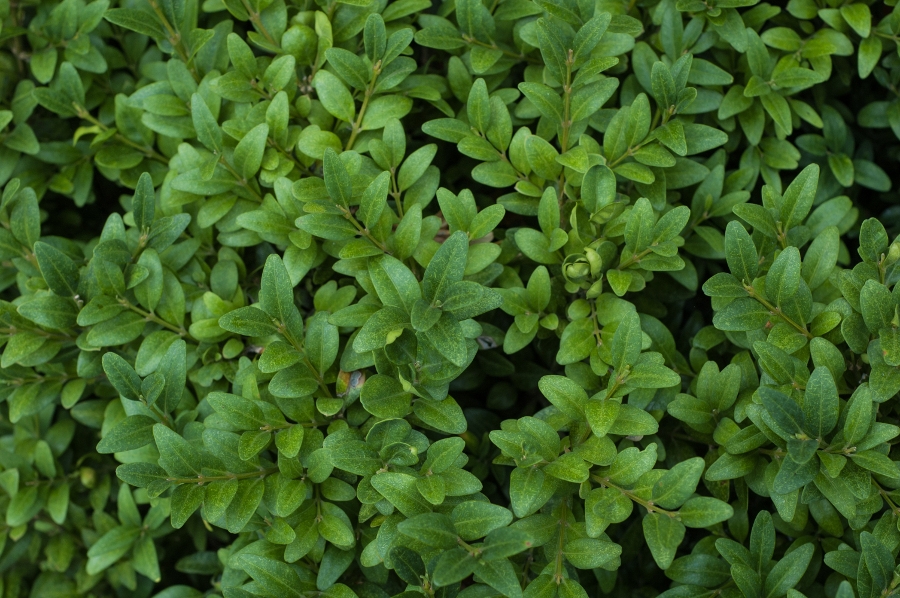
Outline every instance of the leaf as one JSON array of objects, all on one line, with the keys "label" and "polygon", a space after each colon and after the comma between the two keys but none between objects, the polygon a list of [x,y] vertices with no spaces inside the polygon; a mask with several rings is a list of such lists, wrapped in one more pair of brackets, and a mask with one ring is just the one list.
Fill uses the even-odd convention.
[{"label": "leaf", "polygon": [[269,126],[265,122],[256,126],[246,133],[234,149],[233,159],[236,169],[243,175],[244,179],[250,179],[258,172],[261,166],[269,132]]},{"label": "leaf", "polygon": [[478,576],[486,583],[503,595],[512,598],[522,598],[522,593],[521,586],[516,573],[516,570],[510,561],[505,559],[489,560],[480,559],[477,563],[475,571]]},{"label": "leaf", "polygon": [[197,451],[182,437],[162,424],[156,424],[153,429],[153,435],[160,453],[159,464],[172,476],[199,476],[201,472]]},{"label": "leaf", "polygon": [[861,552],[872,581],[873,588],[879,593],[888,588],[893,579],[893,573],[895,562],[892,554],[877,537],[868,532],[862,532],[860,536]]},{"label": "leaf", "polygon": [[679,517],[684,525],[692,528],[707,527],[729,519],[733,516],[734,512],[733,508],[727,503],[714,498],[697,496],[689,499],[683,504],[679,510]]},{"label": "leaf", "polygon": [[44,242],[34,242],[34,253],[42,274],[48,286],[55,294],[65,297],[72,297],[78,294],[79,269],[71,258],[56,248]]},{"label": "leaf", "polygon": [[581,569],[592,569],[599,567],[620,556],[623,548],[613,542],[590,538],[582,538],[573,540],[567,543],[564,550],[565,558],[574,566]]},{"label": "leaf", "polygon": [[149,229],[154,220],[155,208],[156,199],[151,178],[148,173],[143,173],[140,177],[136,188],[133,200],[133,214],[136,227],[140,230]]},{"label": "leaf", "polygon": [[457,533],[449,518],[445,514],[433,513],[423,513],[400,523],[397,529],[402,533],[429,546],[445,549],[457,547]]},{"label": "leaf", "polygon": [[216,152],[221,151],[223,142],[222,133],[221,129],[218,124],[210,109],[200,94],[195,93],[191,97],[191,109],[192,123],[197,134],[198,140],[208,149]]},{"label": "leaf", "polygon": [[262,281],[259,296],[259,304],[263,311],[273,318],[278,319],[286,328],[292,325],[297,317],[297,311],[294,303],[293,286],[284,263],[279,256],[274,254],[268,256],[262,275]]},{"label": "leaf", "polygon": [[732,274],[740,281],[750,283],[755,279],[758,271],[759,259],[756,248],[750,236],[741,224],[736,221],[732,221],[727,224],[725,239],[725,253],[727,262]]},{"label": "leaf", "polygon": [[570,418],[574,420],[580,420],[582,416],[582,411],[588,398],[583,388],[572,380],[562,376],[543,376],[538,383],[540,390],[551,403]]},{"label": "leaf", "polygon": [[779,561],[766,576],[765,584],[763,589],[765,598],[776,598],[786,595],[789,589],[794,587],[806,571],[814,552],[814,545],[809,543],[797,548]]},{"label": "leaf", "polygon": [[409,474],[388,472],[376,475],[371,478],[371,485],[403,514],[410,517],[431,511],[431,506],[419,493],[416,487],[415,477]]},{"label": "leaf", "polygon": [[187,375],[186,344],[184,340],[178,339],[170,345],[161,359],[157,372],[163,376],[165,381],[162,394],[156,402],[164,413],[172,412],[181,401],[184,393]]},{"label": "leaf", "polygon": [[304,593],[300,590],[302,583],[299,575],[287,564],[259,555],[247,553],[242,553],[238,558],[238,566],[249,574],[259,586],[261,590],[265,591],[268,595],[300,598]]},{"label": "leaf", "polygon": [[115,8],[105,11],[104,18],[112,23],[141,34],[145,35],[158,39],[164,39],[166,35],[156,16],[152,12],[143,10],[128,8]]},{"label": "leaf", "polygon": [[794,434],[803,432],[806,427],[806,421],[802,411],[795,401],[790,397],[778,391],[762,385],[759,389],[759,398],[774,421],[789,434]]},{"label": "leaf", "polygon": [[532,83],[524,82],[519,84],[519,89],[535,106],[543,116],[557,121],[561,121],[563,117],[563,105],[561,97],[547,86],[541,83]]},{"label": "leaf", "polygon": [[461,503],[454,508],[451,514],[451,519],[459,535],[465,540],[470,541],[484,537],[494,530],[506,526],[512,521],[513,515],[508,509],[488,503],[470,501]]},{"label": "leaf", "polygon": [[263,310],[253,306],[248,306],[231,311],[219,318],[218,325],[225,330],[250,337],[265,336],[275,333],[277,329],[272,322],[272,318],[266,314]]},{"label": "leaf", "polygon": [[41,295],[21,304],[16,308],[19,314],[41,326],[58,329],[64,329],[75,325],[77,320],[78,308],[72,299],[67,298],[56,295]]},{"label": "leaf", "polygon": [[336,203],[348,209],[352,198],[352,186],[350,176],[338,155],[333,149],[329,148],[325,150],[323,166],[325,185],[329,195]]},{"label": "leaf", "polygon": [[817,438],[822,439],[833,430],[837,423],[839,414],[839,404],[838,393],[833,376],[829,369],[824,366],[819,366],[814,369],[807,383],[803,403],[803,410],[809,426],[809,431]]},{"label": "leaf", "polygon": [[432,578],[434,585],[439,587],[451,585],[460,581],[472,574],[476,567],[477,561],[467,552],[461,548],[455,548],[448,551],[444,551],[439,557],[435,566]]},{"label": "leaf", "polygon": [[613,337],[611,349],[613,364],[617,371],[622,371],[626,365],[633,365],[640,354],[642,343],[642,334],[639,315],[634,311],[629,311],[621,320]]},{"label": "leaf", "polygon": [[486,84],[484,79],[479,78],[473,84],[469,92],[467,103],[467,113],[470,124],[484,134],[487,130],[489,125],[491,113],[490,102]]},{"label": "leaf", "polygon": [[443,298],[452,284],[462,280],[468,251],[468,236],[461,230],[449,236],[434,255],[425,271],[422,283],[422,289],[426,300],[432,302]]},{"label": "leaf", "polygon": [[676,464],[657,481],[652,490],[652,500],[657,504],[666,509],[674,509],[680,507],[693,494],[705,468],[705,463],[701,457],[695,457]]},{"label": "leaf", "polygon": [[766,289],[770,299],[780,306],[797,293],[801,278],[801,261],[799,252],[796,247],[788,247],[781,252],[772,264],[766,277]]},{"label": "leaf", "polygon": [[685,535],[685,526],[681,522],[660,513],[654,512],[646,515],[642,521],[642,526],[647,545],[657,565],[663,570],[668,569],[674,559],[675,554]]},{"label": "leaf", "polygon": [[86,567],[88,574],[95,575],[107,569],[127,553],[141,533],[140,528],[133,527],[117,526],[108,531],[91,546],[87,553],[88,559]]},{"label": "leaf", "polygon": [[809,212],[814,200],[819,176],[819,165],[811,164],[802,170],[800,174],[795,177],[784,193],[780,209],[781,219],[785,230],[802,222]]},{"label": "leaf", "polygon": [[130,415],[115,426],[101,439],[97,446],[97,453],[113,453],[137,449],[154,441],[153,428],[156,421],[149,417],[142,415]]},{"label": "leaf", "polygon": [[343,83],[336,76],[325,70],[318,70],[312,82],[319,100],[327,111],[336,118],[348,122],[353,121],[356,114],[356,109],[351,94]]}]

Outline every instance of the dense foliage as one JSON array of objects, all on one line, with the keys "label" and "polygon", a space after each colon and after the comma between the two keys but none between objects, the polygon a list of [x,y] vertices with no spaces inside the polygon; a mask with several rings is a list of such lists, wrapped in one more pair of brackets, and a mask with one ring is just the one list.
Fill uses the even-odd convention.
[{"label": "dense foliage", "polygon": [[900,158],[900,9],[883,0],[443,0],[0,0],[0,597],[87,596],[405,598],[583,598],[597,596],[877,598],[900,593],[900,426],[900,209],[891,176]]}]

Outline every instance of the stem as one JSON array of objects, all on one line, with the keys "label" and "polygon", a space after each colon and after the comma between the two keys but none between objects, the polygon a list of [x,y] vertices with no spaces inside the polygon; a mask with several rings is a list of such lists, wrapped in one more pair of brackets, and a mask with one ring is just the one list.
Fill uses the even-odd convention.
[{"label": "stem", "polygon": [[602,334],[598,324],[596,305],[596,299],[590,300],[591,308],[591,320],[593,328],[593,336],[595,337],[596,345],[599,348],[603,343],[602,338]]},{"label": "stem", "polygon": [[662,514],[674,519],[678,516],[678,512],[665,510],[657,506],[651,501],[647,501],[639,497],[632,492],[610,482],[608,478],[604,478],[592,474],[591,478],[601,485],[607,488],[611,488],[617,490],[634,502],[646,508],[651,513],[657,513]]},{"label": "stem", "polygon": [[168,34],[168,40],[176,52],[188,67],[194,79],[199,82],[201,79],[192,63],[189,53],[184,43],[180,32],[170,23],[162,10],[156,0],[148,0],[151,7],[165,28]]},{"label": "stem", "polygon": [[652,248],[648,248],[641,252],[633,254],[632,256],[621,262],[619,266],[615,269],[622,270],[634,264],[639,262],[645,256],[652,252]]},{"label": "stem", "polygon": [[366,89],[362,105],[355,121],[353,124],[350,136],[345,147],[345,151],[352,149],[354,143],[360,131],[362,122],[370,99],[373,93],[377,79],[381,71],[382,65],[380,60],[372,66],[372,77]]},{"label": "stem", "polygon": [[560,139],[562,152],[560,153],[564,153],[568,150],[569,138],[569,133],[571,125],[570,116],[571,93],[572,91],[571,83],[572,73],[572,67],[574,63],[574,55],[573,50],[569,49],[566,59],[566,81],[563,87],[564,95],[564,111],[562,125],[562,134]]},{"label": "stem", "polygon": [[[58,333],[54,333],[37,328],[26,329],[31,333],[50,339],[54,339],[74,341],[75,337],[62,332]],[[14,326],[11,326],[7,328],[0,328],[0,335],[7,335],[11,336],[24,330],[18,329]]]},{"label": "stem", "polygon": [[269,146],[272,147],[282,155],[293,163],[295,167],[299,169],[305,176],[314,176],[312,172],[295,158],[290,151],[282,147],[275,141],[270,138],[268,141]]},{"label": "stem", "polygon": [[278,322],[276,326],[277,331],[284,336],[295,349],[302,354],[302,358],[304,363],[313,374],[319,386],[323,391],[327,398],[333,398],[331,393],[326,384],[323,377],[314,366],[308,358],[302,344],[290,334],[282,322]]},{"label": "stem", "polygon": [[119,303],[128,309],[142,316],[148,320],[158,324],[176,333],[182,337],[193,342],[198,342],[184,328],[173,325],[152,313],[144,310],[133,304],[124,297],[118,297]]},{"label": "stem", "polygon": [[263,197],[254,189],[249,185],[247,180],[230,165],[225,159],[224,154],[220,154],[219,161],[235,178],[237,183],[252,194],[257,201],[261,203],[263,202]]},{"label": "stem", "polygon": [[186,477],[182,478],[176,477],[170,477],[165,480],[179,484],[197,483],[201,485],[208,482],[246,479],[257,477],[261,478],[279,471],[277,467],[271,468],[261,469],[254,472],[236,473],[230,473],[226,475],[218,476],[209,476],[199,475],[195,477]]},{"label": "stem", "polygon": [[565,529],[568,527],[567,515],[568,509],[568,500],[561,502],[560,511],[560,517],[558,523],[559,533],[553,578],[557,585],[561,584],[564,578],[565,569],[564,568],[564,549],[566,537]]},{"label": "stem", "polygon": [[242,4],[247,11],[251,21],[259,32],[270,43],[274,46],[280,47],[280,45],[267,30],[260,18],[260,13],[254,11],[247,0],[242,0]]},{"label": "stem", "polygon": [[[572,89],[571,85],[572,73],[572,67],[574,63],[574,55],[573,50],[569,49],[566,59],[566,80],[563,87],[564,95],[564,110],[563,119],[561,123],[561,133],[560,137],[561,153],[566,153],[569,146],[569,134],[572,123],[570,117],[571,95]],[[558,183],[558,202],[561,213],[565,198],[565,190],[566,180],[565,169],[562,169]]]},{"label": "stem", "polygon": [[[168,165],[168,159],[149,146],[143,146],[131,140],[117,131],[114,136],[115,139],[141,152],[147,157],[158,161],[164,164]],[[73,105],[79,118],[86,120],[98,127],[104,132],[109,130],[110,128],[95,118],[83,107],[74,102]]]},{"label": "stem", "polygon": [[520,53],[511,52],[500,47],[495,43],[486,43],[464,34],[462,40],[470,44],[501,51],[506,56],[518,59],[519,60],[524,60],[534,64],[542,64],[542,61],[536,58]]},{"label": "stem", "polygon": [[889,493],[880,486],[877,481],[873,477],[872,481],[878,489],[882,497],[887,502],[895,516],[900,515],[900,509],[894,502],[890,497]]},{"label": "stem", "polygon": [[146,406],[158,417],[159,417],[163,424],[174,431],[174,427],[170,418],[169,415],[154,405],[151,405],[146,402],[147,401],[142,399],[141,402]]},{"label": "stem", "polygon": [[459,546],[463,548],[468,552],[469,552],[470,556],[477,558],[481,553],[481,549],[475,548],[469,544],[463,541],[461,537],[457,537],[457,542]]},{"label": "stem", "polygon": [[401,199],[401,194],[396,179],[396,168],[392,167],[390,171],[391,177],[391,189],[390,196],[394,199],[397,212],[400,219],[402,219],[404,215]]},{"label": "stem", "polygon": [[765,299],[756,293],[753,287],[745,284],[744,289],[748,292],[749,296],[755,299],[759,302],[774,315],[781,317],[786,322],[810,340],[815,337],[806,329],[805,325],[801,325],[794,321],[790,318],[783,314],[780,308],[773,305]]},{"label": "stem", "polygon": [[390,254],[390,252],[386,246],[375,238],[368,229],[360,224],[350,212],[348,209],[342,206],[338,206],[341,210],[345,218],[354,225],[360,233],[377,247],[386,253]]}]

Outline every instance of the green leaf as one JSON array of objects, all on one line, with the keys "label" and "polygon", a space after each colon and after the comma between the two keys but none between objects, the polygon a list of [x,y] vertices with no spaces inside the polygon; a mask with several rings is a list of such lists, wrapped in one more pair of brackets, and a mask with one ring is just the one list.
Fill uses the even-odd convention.
[{"label": "green leaf", "polygon": [[355,104],[350,93],[341,80],[326,70],[319,70],[312,82],[322,106],[335,118],[348,122],[352,122],[356,114]]},{"label": "green leaf", "polygon": [[847,406],[846,416],[843,429],[845,442],[851,446],[863,439],[868,431],[871,423],[871,418],[873,407],[872,394],[866,386],[860,386],[853,394]]},{"label": "green leaf", "polygon": [[149,417],[142,415],[130,415],[106,433],[97,446],[97,453],[113,453],[127,451],[140,448],[154,441],[153,428],[156,421]]},{"label": "green leaf", "polygon": [[776,598],[786,595],[789,589],[793,588],[805,573],[814,553],[814,546],[811,542],[797,548],[779,561],[766,576],[764,591],[765,598]]},{"label": "green leaf", "polygon": [[48,294],[39,296],[17,306],[17,310],[19,314],[41,326],[57,329],[64,329],[75,325],[78,312],[78,308],[72,299]]},{"label": "green leaf", "polygon": [[863,531],[860,536],[860,542],[862,550],[862,556],[870,575],[873,588],[877,593],[882,593],[887,590],[893,579],[895,562],[892,554],[877,537],[870,533]]},{"label": "green leaf", "polygon": [[564,553],[567,560],[574,566],[580,569],[592,569],[600,567],[621,555],[622,547],[609,541],[590,538],[580,538],[568,542],[565,546]]},{"label": "green leaf", "polygon": [[817,366],[810,376],[806,386],[803,404],[803,410],[811,433],[817,438],[822,439],[833,430],[837,423],[839,414],[839,401],[837,388],[831,372],[826,366]]},{"label": "green leaf", "polygon": [[409,412],[411,395],[406,391],[398,380],[390,376],[378,374],[367,379],[361,390],[360,398],[363,406],[368,412],[377,417],[403,417]]},{"label": "green leaf", "polygon": [[153,435],[160,453],[159,463],[171,476],[197,476],[201,474],[200,463],[196,449],[182,437],[162,424],[156,424],[153,429]]},{"label": "green leaf", "polygon": [[733,516],[734,512],[733,508],[727,503],[714,498],[697,496],[689,499],[683,504],[679,510],[679,516],[683,524],[688,527],[695,528],[707,527],[729,519]]},{"label": "green leaf", "polygon": [[756,277],[758,271],[759,259],[755,245],[752,239],[742,225],[736,221],[732,221],[727,224],[725,239],[725,251],[727,263],[732,274],[740,281],[751,283]]},{"label": "green leaf", "polygon": [[800,174],[795,177],[784,193],[780,209],[782,224],[785,230],[802,222],[809,212],[814,200],[819,176],[819,165],[811,164],[802,170]]},{"label": "green leaf", "polygon": [[270,335],[276,332],[276,327],[272,322],[272,318],[266,314],[263,310],[252,306],[248,306],[231,311],[219,318],[218,325],[225,330],[246,336],[253,337]]},{"label": "green leaf", "polygon": [[290,330],[299,316],[294,302],[293,287],[287,269],[279,255],[271,254],[267,259],[263,270],[261,286],[259,296],[259,305],[266,314],[278,320]]},{"label": "green leaf", "polygon": [[143,173],[139,178],[133,199],[133,206],[132,210],[136,227],[140,230],[149,229],[154,220],[156,199],[151,176],[147,173]]},{"label": "green leaf", "polygon": [[410,517],[431,511],[431,506],[420,494],[416,487],[416,480],[414,476],[403,473],[386,472],[371,477],[371,485],[403,514]]},{"label": "green leaf", "polygon": [[452,284],[462,280],[468,251],[468,237],[462,230],[453,234],[445,241],[434,255],[426,268],[422,283],[422,289],[426,300],[433,303],[437,300],[443,299]]},{"label": "green leaf", "polygon": [[74,261],[61,251],[45,242],[35,242],[34,247],[34,252],[43,277],[51,291],[60,296],[67,297],[72,297],[78,294],[79,270]]},{"label": "green leaf", "polygon": [[325,185],[329,195],[335,202],[348,209],[352,198],[352,186],[350,176],[338,155],[333,149],[329,148],[325,150],[323,166]]},{"label": "green leaf", "polygon": [[636,311],[629,311],[620,321],[613,338],[611,348],[613,364],[617,371],[622,371],[626,365],[634,364],[640,354],[642,343],[642,335],[640,319]]},{"label": "green leaf", "polygon": [[491,112],[490,101],[485,81],[479,77],[473,84],[468,96],[467,107],[467,113],[470,124],[484,134],[487,130],[490,122]]},{"label": "green leaf", "polygon": [[486,583],[503,595],[512,598],[522,598],[522,593],[521,586],[515,569],[510,561],[505,559],[489,560],[479,559],[476,563],[475,573]]},{"label": "green leaf", "polygon": [[860,37],[865,38],[869,37],[871,26],[871,14],[869,6],[859,3],[854,3],[839,7],[841,15],[847,23]]},{"label": "green leaf", "polygon": [[[166,413],[173,411],[181,401],[185,388],[187,373],[186,344],[184,340],[178,339],[170,345],[163,356],[157,369],[157,373],[161,374],[165,380],[162,394],[156,402],[162,411]],[[152,400],[147,402],[153,404]]]},{"label": "green leaf", "polygon": [[581,419],[583,410],[588,398],[583,388],[574,381],[562,376],[543,376],[538,383],[540,390],[548,400],[569,418],[577,421]]},{"label": "green leaf", "polygon": [[512,521],[513,515],[509,510],[500,506],[481,502],[468,501],[458,504],[451,513],[451,519],[459,536],[468,541],[479,539],[487,535],[493,530],[507,526]]},{"label": "green leaf", "polygon": [[432,575],[433,584],[439,587],[446,586],[459,582],[473,573],[476,567],[477,561],[466,551],[461,548],[455,548],[449,551],[445,551],[439,556]]},{"label": "green leaf", "polygon": [[674,509],[680,507],[693,494],[705,468],[705,461],[700,457],[694,457],[675,465],[659,479],[653,487],[652,494],[652,501],[666,509]]},{"label": "green leaf", "polygon": [[643,518],[642,525],[643,531],[647,544],[656,563],[663,570],[668,569],[674,559],[676,552],[686,532],[684,524],[663,514],[654,512],[648,514]]},{"label": "green leaf", "polygon": [[402,533],[429,546],[444,549],[452,548],[457,546],[457,532],[447,515],[436,513],[423,513],[400,523],[397,529]]},{"label": "green leaf", "polygon": [[778,425],[786,432],[790,434],[795,434],[803,432],[807,426],[804,414],[799,405],[790,397],[776,390],[766,386],[760,386],[758,395],[769,414]]},{"label": "green leaf", "polygon": [[622,404],[619,409],[615,421],[607,433],[626,436],[641,436],[655,434],[659,428],[658,422],[651,414],[644,410],[629,404]]},{"label": "green leaf", "polygon": [[107,569],[126,554],[141,534],[140,528],[133,527],[117,526],[108,531],[93,544],[87,552],[88,560],[85,570],[91,575],[95,575]]},{"label": "green leaf", "polygon": [[766,288],[768,297],[780,306],[797,293],[801,278],[801,261],[799,252],[796,247],[788,247],[781,252],[772,264],[766,277]]},{"label": "green leaf", "polygon": [[424,424],[447,434],[461,434],[467,429],[467,423],[463,411],[452,397],[447,397],[440,401],[424,400],[416,401],[413,406],[413,412]]},{"label": "green leaf", "polygon": [[255,175],[260,169],[262,162],[269,132],[269,126],[265,122],[256,126],[244,135],[235,148],[233,156],[234,165],[238,171],[243,175],[244,179],[249,179]]},{"label": "green leaf", "polygon": [[286,563],[259,555],[248,553],[243,553],[239,556],[237,565],[253,578],[261,590],[272,596],[294,597],[299,598],[303,596],[301,589],[303,583],[299,575]]},{"label": "green leaf", "polygon": [[519,89],[535,106],[543,116],[556,121],[561,121],[563,117],[563,105],[561,97],[549,87],[541,83],[532,83],[524,82],[519,84]]},{"label": "green leaf", "polygon": [[198,140],[208,149],[215,152],[221,151],[223,143],[222,131],[218,124],[209,107],[200,94],[194,93],[191,98],[191,110],[192,122],[197,135]]}]

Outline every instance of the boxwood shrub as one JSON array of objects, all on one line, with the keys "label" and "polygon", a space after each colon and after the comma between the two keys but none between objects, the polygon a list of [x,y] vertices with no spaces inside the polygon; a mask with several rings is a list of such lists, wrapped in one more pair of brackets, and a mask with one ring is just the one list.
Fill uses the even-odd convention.
[{"label": "boxwood shrub", "polygon": [[900,9],[887,0],[0,0],[0,597],[229,598],[585,598],[589,596],[693,598],[885,598],[900,592],[900,426],[900,198],[894,190],[900,147]]}]

